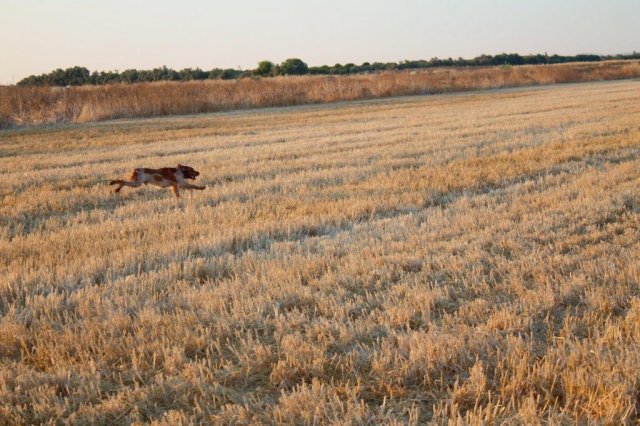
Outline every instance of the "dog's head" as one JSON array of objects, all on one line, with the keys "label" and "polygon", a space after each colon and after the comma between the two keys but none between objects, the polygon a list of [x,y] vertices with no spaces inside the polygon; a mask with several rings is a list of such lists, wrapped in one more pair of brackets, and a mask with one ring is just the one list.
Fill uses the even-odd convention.
[{"label": "dog's head", "polygon": [[182,173],[185,179],[189,179],[194,180],[200,173],[194,169],[192,167],[178,164],[178,168]]}]

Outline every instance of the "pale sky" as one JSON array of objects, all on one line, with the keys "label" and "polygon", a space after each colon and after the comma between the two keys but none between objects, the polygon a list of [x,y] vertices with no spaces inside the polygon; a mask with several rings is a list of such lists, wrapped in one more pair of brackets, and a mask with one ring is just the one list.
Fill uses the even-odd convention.
[{"label": "pale sky", "polygon": [[176,69],[188,67],[253,69],[261,59],[278,63],[288,58],[298,57],[312,66],[325,64],[399,61],[407,59],[474,57],[481,54],[514,53],[526,54],[546,52],[571,55],[581,53],[607,54],[640,51],[640,0],[278,0],[265,1],[249,0],[219,1],[189,0],[175,1],[157,0],[0,0],[0,85],[15,82],[29,75],[77,65],[93,70],[148,69],[164,65]]}]

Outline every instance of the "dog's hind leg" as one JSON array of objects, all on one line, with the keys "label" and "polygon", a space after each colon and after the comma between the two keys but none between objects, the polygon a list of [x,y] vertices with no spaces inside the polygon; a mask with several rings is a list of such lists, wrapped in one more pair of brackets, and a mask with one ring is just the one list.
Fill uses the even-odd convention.
[{"label": "dog's hind leg", "polygon": [[114,192],[118,193],[124,186],[137,187],[141,186],[143,183],[137,168],[132,173],[128,181],[123,180],[119,179],[111,181],[109,185],[119,185]]},{"label": "dog's hind leg", "polygon": [[127,181],[118,179],[110,182],[109,185],[118,185],[114,193],[118,193],[124,186],[137,187],[141,186],[142,182],[137,180],[131,181]]}]

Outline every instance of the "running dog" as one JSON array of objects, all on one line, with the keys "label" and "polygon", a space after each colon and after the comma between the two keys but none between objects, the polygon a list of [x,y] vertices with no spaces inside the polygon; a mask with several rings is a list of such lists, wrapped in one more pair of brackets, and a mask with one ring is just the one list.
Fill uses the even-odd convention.
[{"label": "running dog", "polygon": [[118,185],[115,191],[117,193],[125,186],[138,187],[144,184],[150,184],[165,188],[171,187],[176,197],[180,198],[179,188],[188,189],[204,190],[206,186],[199,186],[188,183],[186,179],[194,180],[200,173],[191,167],[178,164],[177,167],[155,169],[145,168],[138,168],[134,169],[128,181],[119,179],[111,181],[108,185]]}]

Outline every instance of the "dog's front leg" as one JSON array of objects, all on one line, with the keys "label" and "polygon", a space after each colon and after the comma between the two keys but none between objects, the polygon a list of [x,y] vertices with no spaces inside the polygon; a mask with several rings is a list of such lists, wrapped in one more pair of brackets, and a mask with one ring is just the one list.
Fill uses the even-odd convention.
[{"label": "dog's front leg", "polygon": [[187,189],[203,190],[207,187],[203,186],[200,186],[194,185],[186,182],[181,185],[182,188]]}]

